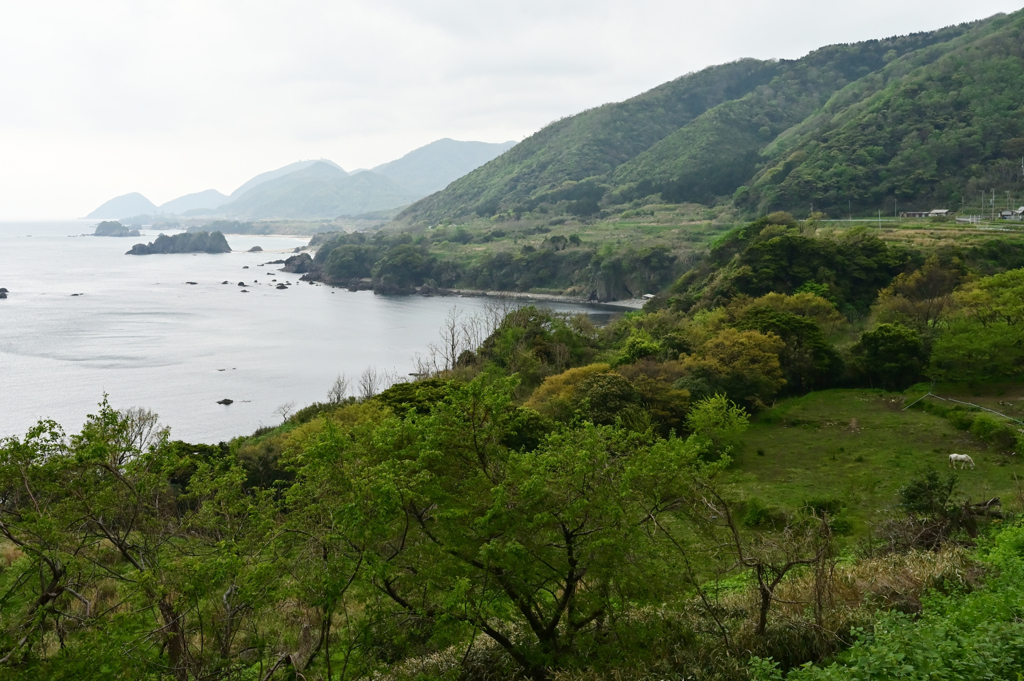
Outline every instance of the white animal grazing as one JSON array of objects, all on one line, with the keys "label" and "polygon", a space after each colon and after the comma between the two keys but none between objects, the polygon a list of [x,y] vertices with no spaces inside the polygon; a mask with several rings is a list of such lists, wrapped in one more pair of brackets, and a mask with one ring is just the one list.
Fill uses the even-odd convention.
[{"label": "white animal grazing", "polygon": [[964,469],[968,464],[972,470],[975,468],[975,464],[973,460],[969,455],[953,453],[949,455],[949,466],[955,469],[957,463],[961,463],[960,469]]}]

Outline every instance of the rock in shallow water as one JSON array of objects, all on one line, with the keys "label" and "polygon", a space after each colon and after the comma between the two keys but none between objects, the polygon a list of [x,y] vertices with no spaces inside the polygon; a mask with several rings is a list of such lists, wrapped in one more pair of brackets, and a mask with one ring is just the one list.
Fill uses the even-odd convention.
[{"label": "rock in shallow water", "polygon": [[225,398],[225,399],[220,400],[216,403],[223,405],[229,405],[233,403],[232,399]]}]

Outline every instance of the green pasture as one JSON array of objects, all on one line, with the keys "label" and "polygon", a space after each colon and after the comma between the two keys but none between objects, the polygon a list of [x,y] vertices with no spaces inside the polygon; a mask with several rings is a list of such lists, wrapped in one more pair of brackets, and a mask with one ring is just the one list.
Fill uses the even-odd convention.
[{"label": "green pasture", "polygon": [[784,400],[752,422],[726,476],[736,496],[748,501],[755,499],[768,507],[797,508],[812,499],[839,499],[859,534],[866,531],[871,521],[888,516],[898,502],[898,491],[907,481],[930,468],[947,471],[949,453],[969,454],[977,464],[974,470],[957,471],[959,496],[977,502],[999,496],[1005,507],[1020,511],[1015,474],[1024,484],[1024,469],[1016,456],[994,449],[965,431],[956,430],[945,418],[914,408],[903,410],[913,400],[901,394],[880,391],[835,389]]}]

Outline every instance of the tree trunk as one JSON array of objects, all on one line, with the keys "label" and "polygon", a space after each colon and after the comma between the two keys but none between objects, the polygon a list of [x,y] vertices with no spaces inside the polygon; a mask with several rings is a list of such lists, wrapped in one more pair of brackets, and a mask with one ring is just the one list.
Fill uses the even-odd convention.
[{"label": "tree trunk", "polygon": [[164,636],[175,681],[188,681],[187,649],[181,619],[175,611],[172,605],[165,600],[160,600],[159,607],[164,624]]},{"label": "tree trunk", "polygon": [[756,635],[763,636],[766,631],[768,614],[770,609],[772,597],[772,593],[764,584],[759,585],[760,603],[756,631]]}]

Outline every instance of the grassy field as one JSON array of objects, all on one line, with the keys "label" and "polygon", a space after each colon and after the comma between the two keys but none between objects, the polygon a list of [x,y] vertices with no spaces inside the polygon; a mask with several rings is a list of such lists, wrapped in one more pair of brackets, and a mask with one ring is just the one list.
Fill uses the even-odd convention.
[{"label": "grassy field", "polygon": [[[917,409],[902,409],[917,397],[867,390],[827,390],[784,401],[757,418],[746,433],[742,449],[736,453],[726,479],[739,498],[758,501],[768,507],[800,507],[809,499],[836,499],[843,503],[858,535],[864,533],[874,518],[890,513],[898,502],[898,489],[910,479],[930,468],[946,471],[950,452],[969,454],[976,463],[976,469],[957,471],[959,494],[976,502],[999,496],[1006,507],[1021,511],[1015,474],[1024,484],[1024,469],[1017,457],[995,450],[968,433],[954,428],[946,419]],[[1006,402],[1008,398],[991,395],[987,401]]]},{"label": "grassy field", "polygon": [[866,227],[876,233],[883,240],[917,248],[927,251],[938,247],[954,245],[965,248],[975,246],[995,238],[1004,238],[1017,239],[1024,234],[1024,223],[1007,221],[987,222],[975,225],[962,225],[946,219],[910,218],[893,219],[883,217],[879,223],[871,220],[856,220],[852,221],[838,220],[821,222],[822,228],[843,231],[857,226]]},{"label": "grassy field", "polygon": [[[528,214],[519,219],[504,215],[414,229],[413,234],[429,240],[429,251],[440,258],[453,260],[468,268],[497,253],[518,254],[529,248],[541,250],[552,237],[578,237],[582,243],[581,247],[608,254],[619,253],[626,249],[639,250],[662,245],[679,258],[680,274],[719,237],[743,223],[734,212],[721,208],[709,208],[696,204],[651,204],[598,219]],[[841,233],[850,229],[867,227],[884,240],[928,253],[938,248],[953,245],[967,249],[998,238],[1020,241],[1024,234],[1022,223],[1000,223],[991,225],[965,226],[946,221],[883,218],[879,229],[874,221],[823,221],[818,224],[818,234]]]}]

